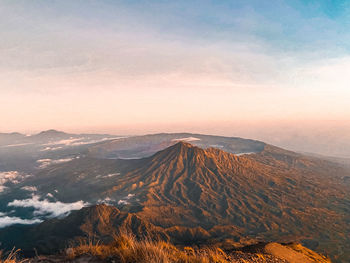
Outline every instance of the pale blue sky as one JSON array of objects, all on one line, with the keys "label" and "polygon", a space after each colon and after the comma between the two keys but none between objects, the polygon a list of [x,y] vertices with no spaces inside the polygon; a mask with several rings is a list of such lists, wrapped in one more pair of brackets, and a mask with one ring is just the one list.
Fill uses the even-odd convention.
[{"label": "pale blue sky", "polygon": [[268,0],[204,1],[102,1],[80,0],[38,1],[0,0],[0,111],[4,113],[1,117],[0,131],[36,131],[48,128],[54,128],[73,131],[98,131],[120,133],[139,133],[183,130],[201,132],[213,132],[228,135],[236,135],[231,127],[250,127],[255,123],[261,127],[281,127],[287,123],[291,126],[320,125],[326,129],[330,123],[336,123],[338,127],[348,127],[350,119],[350,88],[350,1],[296,1]]},{"label": "pale blue sky", "polygon": [[[155,49],[167,42],[184,46],[189,45],[193,48],[220,46],[223,52],[231,53],[245,47],[265,54],[287,58],[300,63],[324,58],[341,58],[350,54],[350,1],[329,1],[325,0],[303,1],[294,0],[290,1],[248,1],[244,0],[226,1],[75,1],[35,1],[1,0],[0,5],[0,29],[1,39],[0,46],[3,57],[0,63],[1,68],[11,70],[35,70],[42,67],[70,67],[86,63],[89,51],[93,51],[99,48],[110,48],[114,40],[117,46],[121,41],[130,42],[144,39],[145,43],[131,43],[138,46],[156,44]],[[101,59],[109,55],[97,54]]]}]

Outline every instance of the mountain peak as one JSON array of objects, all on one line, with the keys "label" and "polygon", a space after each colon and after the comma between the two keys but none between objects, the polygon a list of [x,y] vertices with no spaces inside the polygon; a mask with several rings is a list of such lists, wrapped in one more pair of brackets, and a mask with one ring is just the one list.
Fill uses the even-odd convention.
[{"label": "mountain peak", "polygon": [[10,133],[0,133],[1,136],[16,137],[24,137],[25,135],[18,132],[12,132]]},{"label": "mountain peak", "polygon": [[173,146],[173,147],[182,148],[199,148],[185,141],[180,141],[178,142],[174,145]]},{"label": "mountain peak", "polygon": [[50,130],[46,130],[39,133],[40,134],[67,134],[64,132],[53,129],[48,129]]},{"label": "mountain peak", "polygon": [[68,135],[68,134],[62,131],[55,130],[53,129],[48,129],[50,130],[46,130],[39,133],[34,136],[45,137],[51,137],[64,136]]},{"label": "mountain peak", "polygon": [[167,156],[171,158],[173,158],[176,156],[192,156],[197,155],[201,153],[204,154],[205,152],[206,151],[202,149],[187,142],[183,141],[180,141],[175,144],[155,154],[154,156],[163,157]]}]

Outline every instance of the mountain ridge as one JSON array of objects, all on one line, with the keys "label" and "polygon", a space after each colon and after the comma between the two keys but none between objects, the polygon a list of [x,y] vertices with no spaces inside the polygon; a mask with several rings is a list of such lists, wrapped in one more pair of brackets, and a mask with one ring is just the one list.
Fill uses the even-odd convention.
[{"label": "mountain ridge", "polygon": [[[122,241],[124,245],[128,244],[126,238],[132,234],[134,242],[142,242],[142,240],[153,240],[154,245],[158,242],[163,247],[175,247],[168,242],[171,240],[164,230],[144,221],[135,215],[121,212],[117,208],[101,204],[83,208],[73,212],[65,218],[47,220],[39,225],[22,227],[13,226],[7,230],[15,229],[20,236],[15,238],[15,240],[11,240],[11,236],[7,236],[8,240],[8,250],[12,244],[16,244],[21,248],[20,254],[25,257],[35,257],[32,259],[26,259],[30,262],[46,262],[45,259],[50,263],[52,258],[57,262],[66,262],[66,257],[62,251],[73,251],[83,245],[86,240],[96,240],[89,244],[90,248],[102,246],[118,247],[118,242]],[[317,262],[321,263],[330,262],[327,258],[312,251],[296,243],[287,244],[283,244],[267,242],[268,243],[253,243],[248,246],[240,245],[236,247],[231,245],[228,249],[223,247],[230,257],[226,256],[227,262],[237,262],[231,261],[232,257],[238,259],[245,258],[253,260],[243,262],[256,262],[251,258],[262,258],[258,255],[264,255],[264,262],[294,262]],[[195,233],[190,230],[185,230],[182,235],[191,235],[195,237]],[[83,256],[86,261],[94,255],[88,253]],[[0,241],[6,236],[7,232],[0,232]],[[105,262],[103,258],[99,259],[95,257],[94,262]],[[217,247],[217,245],[211,244],[206,244],[210,247]],[[184,244],[176,249],[183,248]],[[41,253],[39,258],[36,253]],[[112,257],[113,253],[108,256]],[[223,254],[223,250],[219,250]]]},{"label": "mountain ridge", "polygon": [[[20,191],[21,187],[31,185],[37,187],[37,194],[43,198],[50,194],[54,199],[69,203],[81,200],[91,203],[105,202],[114,205],[123,213],[133,213],[141,219],[163,229],[168,236],[180,243],[224,242],[227,238],[241,243],[246,238],[278,242],[299,241],[311,248],[321,252],[325,250],[334,255],[339,249],[350,251],[345,233],[350,233],[350,227],[346,224],[349,213],[349,185],[345,184],[343,179],[348,171],[333,163],[312,157],[309,157],[266,144],[260,153],[236,154],[212,147],[204,149],[181,141],[148,157],[139,159],[99,159],[88,154],[63,163],[53,164],[40,170],[37,174],[15,187]],[[3,200],[18,198],[10,192]]]}]

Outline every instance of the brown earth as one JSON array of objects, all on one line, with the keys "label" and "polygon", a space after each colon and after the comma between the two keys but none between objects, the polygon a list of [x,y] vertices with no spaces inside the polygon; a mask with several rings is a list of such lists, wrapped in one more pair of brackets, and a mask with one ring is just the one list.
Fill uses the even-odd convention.
[{"label": "brown earth", "polygon": [[[257,241],[279,242],[300,241],[319,252],[331,255],[340,262],[348,262],[350,255],[349,239],[350,197],[349,185],[345,184],[343,178],[350,172],[335,163],[294,153],[268,145],[259,153],[240,156],[212,148],[205,150],[187,143],[180,142],[147,158],[136,160],[103,160],[91,158],[84,158],[52,167],[42,171],[37,178],[32,179],[33,185],[40,185],[39,189],[58,189],[62,199],[68,202],[79,200],[78,198],[85,197],[92,203],[97,202],[97,198],[108,197],[117,201],[130,196],[120,208],[111,222],[118,222],[118,227],[129,224],[128,227],[138,226],[132,231],[136,234],[147,229],[152,233],[161,230],[162,238],[171,240],[175,244],[202,246],[208,244],[218,243],[234,245],[250,244]],[[78,224],[77,233],[90,234],[97,229],[100,236],[110,231],[108,225],[84,223]],[[9,237],[11,232],[27,228],[15,226],[0,231],[0,241]],[[56,230],[46,227],[37,231],[43,237],[48,234],[55,236]],[[117,172],[120,174],[102,181],[95,175]],[[71,229],[62,232],[66,224],[62,224],[56,234],[75,232]],[[38,241],[35,230],[28,237]],[[57,239],[42,244],[55,244]],[[105,218],[103,214],[99,218]],[[107,219],[102,220],[107,223]]]}]

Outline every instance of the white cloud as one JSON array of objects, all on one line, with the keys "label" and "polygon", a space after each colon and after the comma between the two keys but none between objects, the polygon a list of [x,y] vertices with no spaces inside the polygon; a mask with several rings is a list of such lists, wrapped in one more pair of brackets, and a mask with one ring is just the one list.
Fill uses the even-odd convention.
[{"label": "white cloud", "polygon": [[129,204],[129,202],[125,200],[119,200],[118,203],[118,205],[125,205]]},{"label": "white cloud", "polygon": [[18,217],[1,216],[1,213],[0,215],[0,228],[1,228],[15,224],[33,224],[42,222],[42,220],[38,219],[22,219]]},{"label": "white cloud", "polygon": [[[91,139],[88,137],[84,137],[76,138],[70,137],[72,138],[57,141],[51,142],[42,145],[56,145],[73,146],[77,146],[81,145],[97,143],[97,142],[101,142],[109,140],[114,140],[122,138],[120,137],[116,137],[110,138],[112,137],[107,137],[99,139]],[[46,147],[49,148],[50,150],[50,147]],[[52,148],[51,149],[52,151]]]},{"label": "white cloud", "polygon": [[115,140],[120,138],[121,137],[109,138],[108,137],[106,138],[99,139],[93,140],[81,141],[70,144],[71,146],[75,146],[87,144],[91,144],[101,142],[108,140]]},{"label": "white cloud", "polygon": [[48,214],[50,218],[51,217],[55,217],[68,214],[70,211],[74,210],[78,210],[89,204],[89,203],[84,202],[81,200],[76,202],[70,203],[63,203],[59,201],[55,202],[51,202],[47,199],[40,200],[40,196],[36,195],[33,195],[31,199],[17,200],[11,201],[13,202],[8,203],[8,206],[17,207],[31,207],[35,208],[34,215],[44,215]]},{"label": "white cloud", "polygon": [[240,153],[234,154],[238,156],[247,155],[254,154],[257,152],[242,152],[244,153]]},{"label": "white cloud", "polygon": [[111,197],[107,197],[104,199],[100,199],[96,202],[99,204],[103,204],[102,203],[110,205],[114,203],[112,202],[115,202],[115,200],[110,198]]},{"label": "white cloud", "polygon": [[7,171],[5,172],[0,172],[0,192],[5,191],[3,190],[7,188],[4,186],[6,183],[10,183],[17,184],[22,181],[31,176],[31,175],[21,173],[17,171]]},{"label": "white cloud", "polygon": [[27,191],[33,192],[37,191],[37,187],[33,186],[24,186],[20,188]]},{"label": "white cloud", "polygon": [[98,175],[97,174],[96,179],[103,178],[108,178],[113,177],[121,174],[119,173],[112,173],[114,174],[102,175]]},{"label": "white cloud", "polygon": [[135,194],[128,194],[128,196],[124,198],[128,200],[135,196]]},{"label": "white cloud", "polygon": [[193,141],[197,141],[201,140],[201,139],[193,137],[187,137],[183,138],[174,139],[171,141],[187,141],[188,142]]},{"label": "white cloud", "polygon": [[19,144],[14,144],[1,146],[0,148],[4,148],[15,147],[29,145],[34,143],[21,143]]},{"label": "white cloud", "polygon": [[222,145],[216,144],[212,144],[214,145],[210,145],[210,147],[217,148],[224,148],[224,146]]},{"label": "white cloud", "polygon": [[84,139],[85,138],[75,138],[71,137],[70,139],[65,139],[57,141],[50,142],[43,145],[70,145],[74,142]]},{"label": "white cloud", "polygon": [[75,158],[65,158],[63,159],[56,159],[58,160],[50,159],[43,159],[37,160],[37,163],[40,163],[39,168],[45,168],[53,164],[57,164],[71,161]]},{"label": "white cloud", "polygon": [[43,149],[39,151],[53,151],[58,150],[64,148],[60,146],[56,147],[48,147],[50,146],[46,147]]},{"label": "white cloud", "polygon": [[128,194],[127,196],[122,199],[118,201],[118,205],[125,205],[129,204],[129,200],[133,198],[135,195],[136,194]]}]

